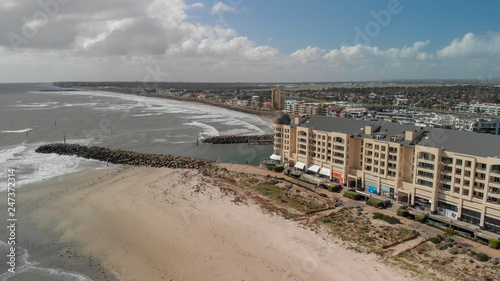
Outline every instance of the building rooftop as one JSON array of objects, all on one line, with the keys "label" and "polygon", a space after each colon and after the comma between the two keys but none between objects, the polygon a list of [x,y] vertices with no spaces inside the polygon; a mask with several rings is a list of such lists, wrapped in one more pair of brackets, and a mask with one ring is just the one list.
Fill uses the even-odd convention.
[{"label": "building rooftop", "polygon": [[470,155],[474,155],[484,157],[491,157],[500,156],[500,136],[485,134],[463,131],[431,128],[429,134],[418,143],[420,145],[443,149],[448,151]]},{"label": "building rooftop", "polygon": [[[409,140],[402,141],[401,145],[408,146],[420,145],[442,149],[453,152],[484,157],[491,157],[500,156],[500,136],[445,129],[431,128],[424,128],[416,126],[379,121],[371,121],[336,118],[324,116],[312,116],[299,126],[327,132],[339,132],[353,135],[355,137],[372,138],[376,135],[381,135],[376,139],[387,141],[393,136],[404,136],[406,131],[422,131],[424,135],[422,139],[417,138],[413,143]],[[364,134],[365,126],[373,126],[373,135]]]}]

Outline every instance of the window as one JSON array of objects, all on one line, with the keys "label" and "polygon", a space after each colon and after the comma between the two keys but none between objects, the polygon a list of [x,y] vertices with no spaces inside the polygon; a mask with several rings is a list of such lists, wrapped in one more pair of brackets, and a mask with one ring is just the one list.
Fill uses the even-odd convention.
[{"label": "window", "polygon": [[458,207],[454,205],[440,201],[438,201],[438,207],[449,210],[456,212],[458,212]]},{"label": "window", "polygon": [[441,185],[440,189],[445,191],[449,191],[451,190],[451,186],[447,184],[441,184]]},{"label": "window", "polygon": [[420,152],[419,155],[419,159],[421,159],[433,161],[435,158],[436,157],[432,154],[425,152]]},{"label": "window", "polygon": [[419,170],[418,171],[418,175],[424,177],[433,179],[434,175],[435,174]]},{"label": "window", "polygon": [[446,164],[451,164],[453,163],[453,159],[449,157],[444,157],[444,155],[441,159],[441,163],[442,162]]},{"label": "window", "polygon": [[500,199],[493,197],[488,197],[487,200],[488,203],[500,204]]},{"label": "window", "polygon": [[404,139],[403,137],[393,136],[390,138],[391,143],[392,142],[398,143],[400,142]]},{"label": "window", "polygon": [[482,192],[474,191],[473,193],[473,197],[479,199],[483,199],[484,197],[484,193]]},{"label": "window", "polygon": [[456,161],[456,165],[457,165],[461,166],[463,162],[461,159],[457,159]]},{"label": "window", "polygon": [[499,194],[500,194],[500,188],[491,188],[489,191],[490,193]]},{"label": "window", "polygon": [[476,182],[474,184],[474,188],[477,189],[483,190],[485,188],[485,184],[484,183],[480,183]]},{"label": "window", "polygon": [[486,170],[487,165],[483,163],[477,163],[476,166],[477,169],[482,170]]},{"label": "window", "polygon": [[451,179],[451,176],[447,175],[443,175],[442,180],[445,181],[451,181],[452,177]]},{"label": "window", "polygon": [[398,149],[393,147],[390,147],[389,150],[390,153],[397,153]]},{"label": "window", "polygon": [[452,172],[452,169],[454,169],[450,166],[443,166],[443,167],[442,171],[445,172]]},{"label": "window", "polygon": [[434,164],[430,164],[422,162],[419,162],[418,165],[418,167],[432,170],[434,169]]},{"label": "window", "polygon": [[417,184],[425,186],[432,187],[432,182],[424,180],[418,179]]},{"label": "window", "polygon": [[472,162],[470,161],[466,161],[465,164],[466,167],[471,167]]},{"label": "window", "polygon": [[460,175],[461,175],[462,170],[460,169],[456,169],[455,174]]}]

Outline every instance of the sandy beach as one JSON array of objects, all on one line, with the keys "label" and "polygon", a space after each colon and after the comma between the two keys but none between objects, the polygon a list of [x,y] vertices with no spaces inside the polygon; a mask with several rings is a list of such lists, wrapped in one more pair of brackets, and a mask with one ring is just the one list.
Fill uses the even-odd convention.
[{"label": "sandy beach", "polygon": [[86,171],[42,184],[35,190],[25,190],[20,192],[27,215],[42,233],[48,233],[57,239],[56,243],[74,244],[80,256],[100,263],[107,280],[213,280],[411,280],[410,275],[385,265],[373,254],[358,253],[349,249],[343,242],[324,233],[306,228],[298,223],[265,211],[241,188],[222,181],[203,176],[194,170],[135,167],[124,166],[109,170]]}]

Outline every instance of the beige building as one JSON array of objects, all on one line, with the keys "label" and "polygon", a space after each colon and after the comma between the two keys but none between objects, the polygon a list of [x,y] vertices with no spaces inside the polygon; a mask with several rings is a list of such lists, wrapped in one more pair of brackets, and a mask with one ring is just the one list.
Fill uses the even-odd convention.
[{"label": "beige building", "polygon": [[278,156],[286,165],[330,179],[335,182],[351,187],[355,187],[362,192],[384,197],[413,205],[429,213],[431,217],[449,223],[455,223],[459,227],[463,226],[472,233],[483,237],[494,234],[500,234],[500,137],[496,136],[459,131],[420,127],[383,122],[375,122],[319,116],[297,117],[290,125],[275,124],[274,158]]},{"label": "beige building", "polygon": [[283,110],[285,107],[285,93],[280,89],[272,89],[271,92],[271,104],[273,109]]}]

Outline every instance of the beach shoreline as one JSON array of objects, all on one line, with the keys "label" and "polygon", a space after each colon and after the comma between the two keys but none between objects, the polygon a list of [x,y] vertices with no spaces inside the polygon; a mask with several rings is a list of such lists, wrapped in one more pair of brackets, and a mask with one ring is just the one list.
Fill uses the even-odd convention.
[{"label": "beach shoreline", "polygon": [[[83,273],[96,280],[151,280],[330,280],[334,277],[339,280],[355,280],[364,279],[368,276],[373,280],[400,280],[408,277],[381,263],[376,255],[359,253],[347,249],[341,240],[326,234],[306,228],[298,223],[270,213],[261,208],[246,191],[228,181],[204,176],[195,170],[122,166],[114,169],[81,172],[44,182],[35,188],[26,187],[19,192],[27,220],[36,225],[39,231],[48,233],[56,238],[54,245],[74,245],[79,258],[63,256],[60,260],[75,260],[75,264],[92,259],[98,274],[91,272],[94,267],[82,266]],[[356,269],[356,262],[369,263],[373,266]]]}]

